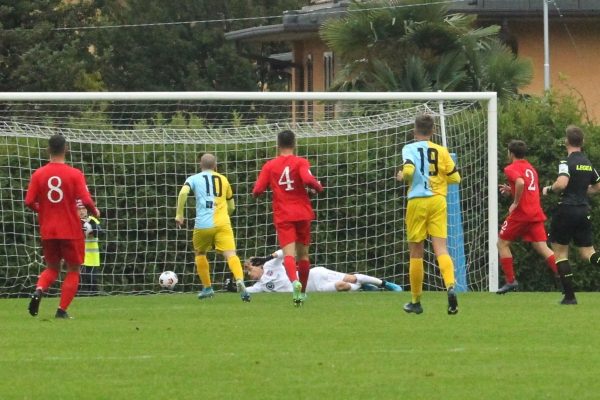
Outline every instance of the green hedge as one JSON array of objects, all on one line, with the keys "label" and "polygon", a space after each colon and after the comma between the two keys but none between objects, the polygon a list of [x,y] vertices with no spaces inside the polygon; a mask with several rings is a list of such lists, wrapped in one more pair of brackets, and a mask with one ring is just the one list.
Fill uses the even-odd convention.
[{"label": "green hedge", "polygon": [[[527,158],[538,171],[541,187],[550,184],[557,178],[558,162],[567,155],[564,144],[565,128],[572,123],[583,128],[586,134],[584,150],[596,168],[600,168],[600,126],[590,124],[582,113],[582,108],[575,97],[550,95],[547,99],[529,98],[509,101],[501,105],[499,115],[499,134],[498,157],[500,161],[499,182],[506,182],[502,170],[506,163],[506,146],[511,139],[522,139],[528,144],[529,152]],[[513,249],[516,275],[522,289],[539,291],[554,290],[554,282],[544,261],[527,244],[516,244]],[[577,290],[594,291],[600,289],[600,269],[592,267],[586,260],[580,260],[573,248],[570,252],[575,271],[574,278]],[[543,208],[550,220],[557,203],[558,195],[543,197]],[[597,223],[600,219],[599,197],[592,198],[592,221]],[[501,223],[506,214],[510,203],[510,199],[503,199],[500,204],[499,217]],[[594,239],[595,246],[600,246],[600,229],[596,229]],[[500,273],[502,282],[504,276]]]}]

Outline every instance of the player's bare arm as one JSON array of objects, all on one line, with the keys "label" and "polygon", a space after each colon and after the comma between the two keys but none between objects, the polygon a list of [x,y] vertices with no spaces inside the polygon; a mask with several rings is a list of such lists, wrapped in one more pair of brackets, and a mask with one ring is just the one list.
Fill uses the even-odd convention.
[{"label": "player's bare arm", "polygon": [[256,198],[262,195],[267,189],[269,184],[268,173],[268,164],[265,164],[261,170],[258,177],[253,189],[252,196]]},{"label": "player's bare arm", "polygon": [[600,182],[593,185],[590,185],[588,188],[588,192],[587,190],[588,195],[592,195],[596,194],[600,192]]},{"label": "player's bare arm", "polygon": [[500,194],[506,197],[512,195],[512,191],[510,185],[506,184],[500,184],[499,187]]},{"label": "player's bare arm", "polygon": [[552,185],[547,186],[543,188],[542,193],[543,195],[547,195],[552,192],[555,193],[560,193],[565,190],[569,182],[569,177],[565,175],[560,175]]}]

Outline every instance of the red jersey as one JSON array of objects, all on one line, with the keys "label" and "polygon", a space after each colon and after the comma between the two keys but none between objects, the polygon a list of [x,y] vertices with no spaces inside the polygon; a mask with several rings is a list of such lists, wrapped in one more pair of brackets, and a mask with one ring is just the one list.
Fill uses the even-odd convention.
[{"label": "red jersey", "polygon": [[82,238],[83,233],[76,203],[79,199],[90,210],[95,210],[95,205],[88,191],[83,173],[79,170],[63,163],[51,162],[33,172],[25,200],[26,206],[39,213],[40,232],[42,240],[57,239],[77,239]]},{"label": "red jersey", "polygon": [[313,220],[315,215],[305,186],[309,186],[319,192],[324,189],[311,173],[309,161],[304,158],[293,155],[282,155],[269,161],[263,166],[253,189],[253,196],[260,196],[269,186],[273,192],[273,203],[274,223]]},{"label": "red jersey", "polygon": [[509,165],[505,167],[504,172],[509,182],[513,196],[515,193],[515,183],[518,178],[524,179],[524,186],[522,195],[519,204],[509,217],[515,220],[528,221],[530,222],[545,221],[546,217],[541,207],[540,200],[540,194],[538,182],[538,174],[534,167],[525,159],[518,159]]}]

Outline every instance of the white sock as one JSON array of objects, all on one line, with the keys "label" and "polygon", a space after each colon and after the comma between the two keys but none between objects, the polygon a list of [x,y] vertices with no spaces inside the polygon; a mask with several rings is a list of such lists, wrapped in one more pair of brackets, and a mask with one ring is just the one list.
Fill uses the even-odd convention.
[{"label": "white sock", "polygon": [[242,291],[245,290],[245,286],[243,280],[236,280],[236,284],[238,291]]},{"label": "white sock", "polygon": [[372,284],[377,286],[378,287],[382,287],[380,286],[384,283],[380,279],[366,275],[360,274],[354,274],[354,275],[357,279],[357,283],[362,285],[363,284]]}]

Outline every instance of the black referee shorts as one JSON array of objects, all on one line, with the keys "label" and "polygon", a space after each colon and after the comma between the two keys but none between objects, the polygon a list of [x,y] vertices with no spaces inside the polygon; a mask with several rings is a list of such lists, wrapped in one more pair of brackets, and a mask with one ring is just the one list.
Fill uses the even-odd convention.
[{"label": "black referee shorts", "polygon": [[590,212],[590,207],[585,205],[579,206],[559,205],[553,215],[551,223],[549,239],[553,243],[557,243],[563,245],[569,245],[572,241],[576,247],[592,247],[593,241],[592,226]]}]

